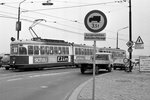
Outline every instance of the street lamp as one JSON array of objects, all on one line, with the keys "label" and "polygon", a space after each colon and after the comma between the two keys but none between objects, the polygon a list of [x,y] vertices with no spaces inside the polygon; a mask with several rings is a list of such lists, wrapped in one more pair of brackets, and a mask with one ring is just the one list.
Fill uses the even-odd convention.
[{"label": "street lamp", "polygon": [[26,1],[27,0],[23,0],[23,1],[19,3],[18,12],[18,21],[16,22],[16,26],[17,36],[17,40],[19,40],[19,31],[21,31],[21,27],[20,14],[20,7],[22,3]]},{"label": "street lamp", "polygon": [[47,2],[46,3],[42,3],[42,5],[52,5],[54,4],[50,1],[52,0],[47,0]]},{"label": "street lamp", "polygon": [[121,28],[117,31],[117,35],[116,44],[116,49],[118,49],[118,37],[119,31],[120,31],[124,29],[128,28],[128,26]]},{"label": "street lamp", "polygon": [[[18,21],[16,22],[16,26],[17,36],[17,40],[19,40],[19,31],[21,31],[21,27],[20,14],[20,7],[22,3],[26,1],[27,0],[24,0],[19,3],[18,12]],[[53,5],[53,3],[51,3],[51,0],[47,0],[47,2],[46,3],[42,3],[42,5]]]}]

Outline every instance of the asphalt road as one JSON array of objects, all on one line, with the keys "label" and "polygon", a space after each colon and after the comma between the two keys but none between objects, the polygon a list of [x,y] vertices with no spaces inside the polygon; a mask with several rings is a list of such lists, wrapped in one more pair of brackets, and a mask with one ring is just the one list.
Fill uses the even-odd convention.
[{"label": "asphalt road", "polygon": [[23,72],[17,71],[7,71],[3,69],[0,69],[0,100],[67,100],[67,99],[73,90],[81,84],[92,77],[92,74],[90,73],[83,75],[81,74],[79,69],[56,69],[37,71],[27,71]]}]

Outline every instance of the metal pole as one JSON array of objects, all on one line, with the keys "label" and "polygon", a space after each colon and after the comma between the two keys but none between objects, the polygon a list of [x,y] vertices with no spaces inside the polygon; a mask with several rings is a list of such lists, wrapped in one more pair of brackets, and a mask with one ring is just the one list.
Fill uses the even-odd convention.
[{"label": "metal pole", "polygon": [[[18,27],[21,27],[19,26],[20,18],[20,5],[19,3],[18,14]],[[19,40],[19,31],[21,30],[17,29],[17,40]]]},{"label": "metal pole", "polygon": [[94,47],[93,58],[94,56],[93,61],[93,89],[92,96],[92,100],[95,100],[95,61],[96,49],[96,40],[94,40]]},{"label": "metal pole", "polygon": [[118,49],[118,31],[117,33],[117,40],[116,45],[116,49]]},{"label": "metal pole", "polygon": [[[131,0],[129,0],[129,41],[132,41],[132,19],[131,6]],[[130,61],[129,68],[130,73],[132,70],[132,60],[131,62],[132,56],[132,52],[129,52],[129,57]],[[131,47],[128,48],[131,49],[132,49],[132,45]]]},{"label": "metal pole", "polygon": [[18,20],[16,24],[17,36],[17,40],[19,40],[19,31],[21,31],[21,27],[20,16],[20,9],[21,3],[22,3],[27,0],[24,0],[19,3],[18,12]]}]

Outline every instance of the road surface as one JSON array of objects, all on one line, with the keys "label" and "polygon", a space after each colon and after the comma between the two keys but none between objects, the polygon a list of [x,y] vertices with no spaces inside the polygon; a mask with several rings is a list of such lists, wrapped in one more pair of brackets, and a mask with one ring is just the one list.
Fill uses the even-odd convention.
[{"label": "road surface", "polygon": [[0,100],[67,100],[72,91],[82,83],[91,78],[93,74],[89,73],[84,75],[81,74],[79,69],[56,69],[37,71],[27,71],[23,72],[15,71],[7,71],[3,69],[0,69]]}]

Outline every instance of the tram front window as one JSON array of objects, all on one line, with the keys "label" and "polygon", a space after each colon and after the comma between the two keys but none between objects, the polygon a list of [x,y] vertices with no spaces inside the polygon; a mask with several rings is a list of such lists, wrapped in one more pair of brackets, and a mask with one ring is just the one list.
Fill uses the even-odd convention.
[{"label": "tram front window", "polygon": [[16,45],[12,45],[11,48],[11,54],[18,54],[18,46]]},{"label": "tram front window", "polygon": [[26,56],[27,52],[27,49],[24,47],[19,47],[19,54],[23,54],[24,55],[25,54]]}]

